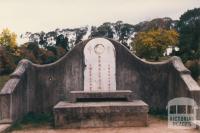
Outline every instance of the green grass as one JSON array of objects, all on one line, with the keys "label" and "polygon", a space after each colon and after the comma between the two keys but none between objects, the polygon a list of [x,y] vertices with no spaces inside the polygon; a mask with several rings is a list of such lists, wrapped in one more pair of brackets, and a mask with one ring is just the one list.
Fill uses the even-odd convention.
[{"label": "green grass", "polygon": [[168,119],[168,115],[167,110],[163,110],[155,109],[150,108],[149,113],[151,115],[155,117],[159,118],[163,120],[167,120]]},{"label": "green grass", "polygon": [[22,120],[18,121],[14,124],[12,126],[10,129],[10,131],[19,130],[32,128],[36,128],[40,127],[44,128],[46,127],[48,128],[53,127],[53,114],[51,113],[28,113],[28,114],[24,116]]},{"label": "green grass", "polygon": [[0,76],[0,90],[3,88],[4,84],[8,81],[9,77],[9,75],[4,75]]}]

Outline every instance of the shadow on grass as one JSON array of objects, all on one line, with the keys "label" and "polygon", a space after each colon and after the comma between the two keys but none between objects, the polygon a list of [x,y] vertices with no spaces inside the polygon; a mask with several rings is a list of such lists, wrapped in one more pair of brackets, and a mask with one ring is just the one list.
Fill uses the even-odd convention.
[{"label": "shadow on grass", "polygon": [[149,114],[153,116],[163,120],[167,120],[168,118],[168,114],[167,110],[154,109],[150,109],[149,112]]},{"label": "shadow on grass", "polygon": [[23,117],[22,120],[18,121],[14,124],[12,126],[9,131],[11,132],[11,131],[15,130],[19,130],[31,128],[45,127],[49,128],[53,127],[53,113],[29,113]]}]

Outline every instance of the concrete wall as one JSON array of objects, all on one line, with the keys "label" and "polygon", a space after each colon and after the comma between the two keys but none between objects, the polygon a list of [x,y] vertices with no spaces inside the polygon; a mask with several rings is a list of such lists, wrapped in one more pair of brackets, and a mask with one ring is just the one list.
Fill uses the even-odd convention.
[{"label": "concrete wall", "polygon": [[[13,74],[11,74],[11,78],[4,86],[0,93],[0,123],[8,123],[18,119],[28,112],[50,112],[55,104],[62,100],[68,100],[69,96],[69,91],[83,90],[84,86],[83,80],[84,62],[83,51],[84,47],[89,40],[79,43],[66,55],[54,63],[46,65],[40,65],[34,64],[27,60],[22,60]],[[195,81],[191,78],[190,73],[183,65],[181,61],[178,57],[173,57],[168,61],[157,63],[152,63],[143,61],[131,53],[126,47],[115,41],[109,39],[114,45],[116,53],[116,90],[131,90],[137,95],[137,99],[143,99],[151,108],[158,109],[165,109],[168,101],[173,98],[178,97],[185,96],[194,98],[200,106],[200,88]]]}]

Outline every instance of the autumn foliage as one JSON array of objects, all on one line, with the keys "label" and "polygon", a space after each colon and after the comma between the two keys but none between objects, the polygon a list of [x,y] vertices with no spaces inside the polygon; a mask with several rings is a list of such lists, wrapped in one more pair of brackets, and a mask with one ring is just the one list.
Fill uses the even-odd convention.
[{"label": "autumn foliage", "polygon": [[153,30],[145,32],[141,32],[137,33],[134,39],[133,40],[132,45],[133,49],[135,52],[137,56],[141,57],[141,58],[158,60],[160,56],[161,57],[164,56],[164,52],[165,53],[167,48],[171,47],[174,48],[178,43],[179,35],[175,30],[171,30],[157,29],[158,30]]},{"label": "autumn foliage", "polygon": [[20,56],[19,53],[19,49],[18,49],[16,40],[17,36],[13,31],[12,33],[9,29],[5,28],[7,29],[3,29],[3,30],[0,34],[0,74],[5,73],[10,73],[16,66],[15,61],[17,60],[16,58]]},{"label": "autumn foliage", "polygon": [[65,41],[63,44],[62,40],[57,41],[57,42],[56,46],[52,46],[40,47],[39,46],[37,42],[28,42],[18,46],[17,43],[16,38],[17,40],[17,35],[13,32],[6,28],[0,33],[0,75],[3,74],[8,74],[12,72],[16,67],[16,66],[21,59],[27,59],[33,62],[33,63],[42,64],[46,64],[51,63],[55,61],[61,57],[68,51],[67,47],[68,46],[64,47],[66,43]]}]

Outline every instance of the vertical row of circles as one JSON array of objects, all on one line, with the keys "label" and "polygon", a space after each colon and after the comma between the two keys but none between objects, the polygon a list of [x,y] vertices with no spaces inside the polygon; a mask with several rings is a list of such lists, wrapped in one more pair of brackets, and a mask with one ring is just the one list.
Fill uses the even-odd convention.
[{"label": "vertical row of circles", "polygon": [[110,91],[111,84],[110,81],[110,64],[108,64],[108,90]]},{"label": "vertical row of circles", "polygon": [[101,84],[102,80],[101,82],[101,57],[102,56],[98,55],[98,76],[99,84],[98,88],[99,90],[102,89]]},{"label": "vertical row of circles", "polygon": [[89,84],[90,92],[92,89],[92,66],[93,65],[89,64]]}]

